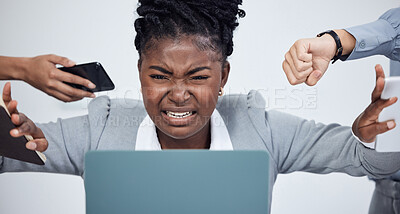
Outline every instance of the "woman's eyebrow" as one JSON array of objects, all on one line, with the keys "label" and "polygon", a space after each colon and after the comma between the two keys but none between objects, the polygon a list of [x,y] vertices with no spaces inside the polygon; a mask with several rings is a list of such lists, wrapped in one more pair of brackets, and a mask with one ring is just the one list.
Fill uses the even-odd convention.
[{"label": "woman's eyebrow", "polygon": [[191,75],[195,73],[206,69],[211,70],[211,68],[206,66],[202,66],[204,67],[198,67],[191,70],[186,73],[187,76]]},{"label": "woman's eyebrow", "polygon": [[148,68],[152,69],[157,70],[165,74],[172,75],[173,73],[169,71],[168,71],[165,69],[161,67],[157,66],[151,66]]}]

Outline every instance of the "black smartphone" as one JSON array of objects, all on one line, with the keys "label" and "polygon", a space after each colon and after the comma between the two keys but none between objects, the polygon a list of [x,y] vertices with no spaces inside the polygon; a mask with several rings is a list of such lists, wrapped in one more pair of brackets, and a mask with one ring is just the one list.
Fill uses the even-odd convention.
[{"label": "black smartphone", "polygon": [[62,67],[57,69],[82,77],[89,80],[96,85],[96,88],[92,89],[90,89],[84,86],[65,82],[67,84],[75,88],[91,92],[97,92],[102,91],[113,90],[115,87],[112,81],[108,75],[107,74],[102,65],[98,62],[93,62],[89,63],[76,65],[72,67]]},{"label": "black smartphone", "polygon": [[12,123],[11,119],[4,106],[0,104],[0,156],[2,156],[18,160],[36,164],[40,165],[44,165],[46,159],[44,155],[35,151],[30,150],[25,147],[25,145],[28,141],[26,137],[24,136],[19,137],[15,138],[10,135],[10,130],[17,127]]}]

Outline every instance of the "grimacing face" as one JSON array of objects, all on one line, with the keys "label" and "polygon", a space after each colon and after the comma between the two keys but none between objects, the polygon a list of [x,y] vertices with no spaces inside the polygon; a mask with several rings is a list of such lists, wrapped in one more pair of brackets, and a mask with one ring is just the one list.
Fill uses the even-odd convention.
[{"label": "grimacing face", "polygon": [[200,50],[197,44],[198,40],[204,40],[204,37],[196,36],[182,36],[179,40],[175,40],[167,38],[154,41],[154,45],[142,55],[138,66],[144,104],[148,114],[155,124],[158,130],[164,134],[175,139],[184,139],[195,137],[204,133],[204,129],[210,129],[210,117],[216,106],[220,89],[220,87],[224,87],[228,77],[230,67],[228,62],[224,63],[218,60],[220,53],[210,50]]}]

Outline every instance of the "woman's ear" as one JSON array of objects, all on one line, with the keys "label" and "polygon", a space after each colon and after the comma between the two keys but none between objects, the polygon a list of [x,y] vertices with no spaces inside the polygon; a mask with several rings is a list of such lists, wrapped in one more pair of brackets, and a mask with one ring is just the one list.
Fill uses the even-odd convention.
[{"label": "woman's ear", "polygon": [[230,71],[230,63],[227,61],[225,61],[222,68],[221,84],[221,87],[224,87],[227,82]]}]

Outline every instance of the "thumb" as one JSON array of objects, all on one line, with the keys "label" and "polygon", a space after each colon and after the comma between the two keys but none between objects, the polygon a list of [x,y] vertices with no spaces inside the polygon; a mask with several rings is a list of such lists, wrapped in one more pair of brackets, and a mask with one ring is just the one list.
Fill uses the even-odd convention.
[{"label": "thumb", "polygon": [[310,74],[307,78],[305,83],[310,86],[312,86],[316,85],[318,81],[319,81],[322,76],[322,72],[319,70],[314,70],[314,71],[310,73]]},{"label": "thumb", "polygon": [[375,67],[376,75],[376,80],[380,79],[378,78],[380,77],[385,78],[384,70],[383,69],[381,65],[379,64],[378,63]]},{"label": "thumb", "polygon": [[299,40],[295,43],[297,58],[300,60],[306,62],[311,62],[312,60],[312,55],[310,50],[311,42],[308,40]]},{"label": "thumb", "polygon": [[8,82],[4,85],[3,90],[2,98],[6,105],[12,100],[11,93],[11,84],[12,83]]}]

